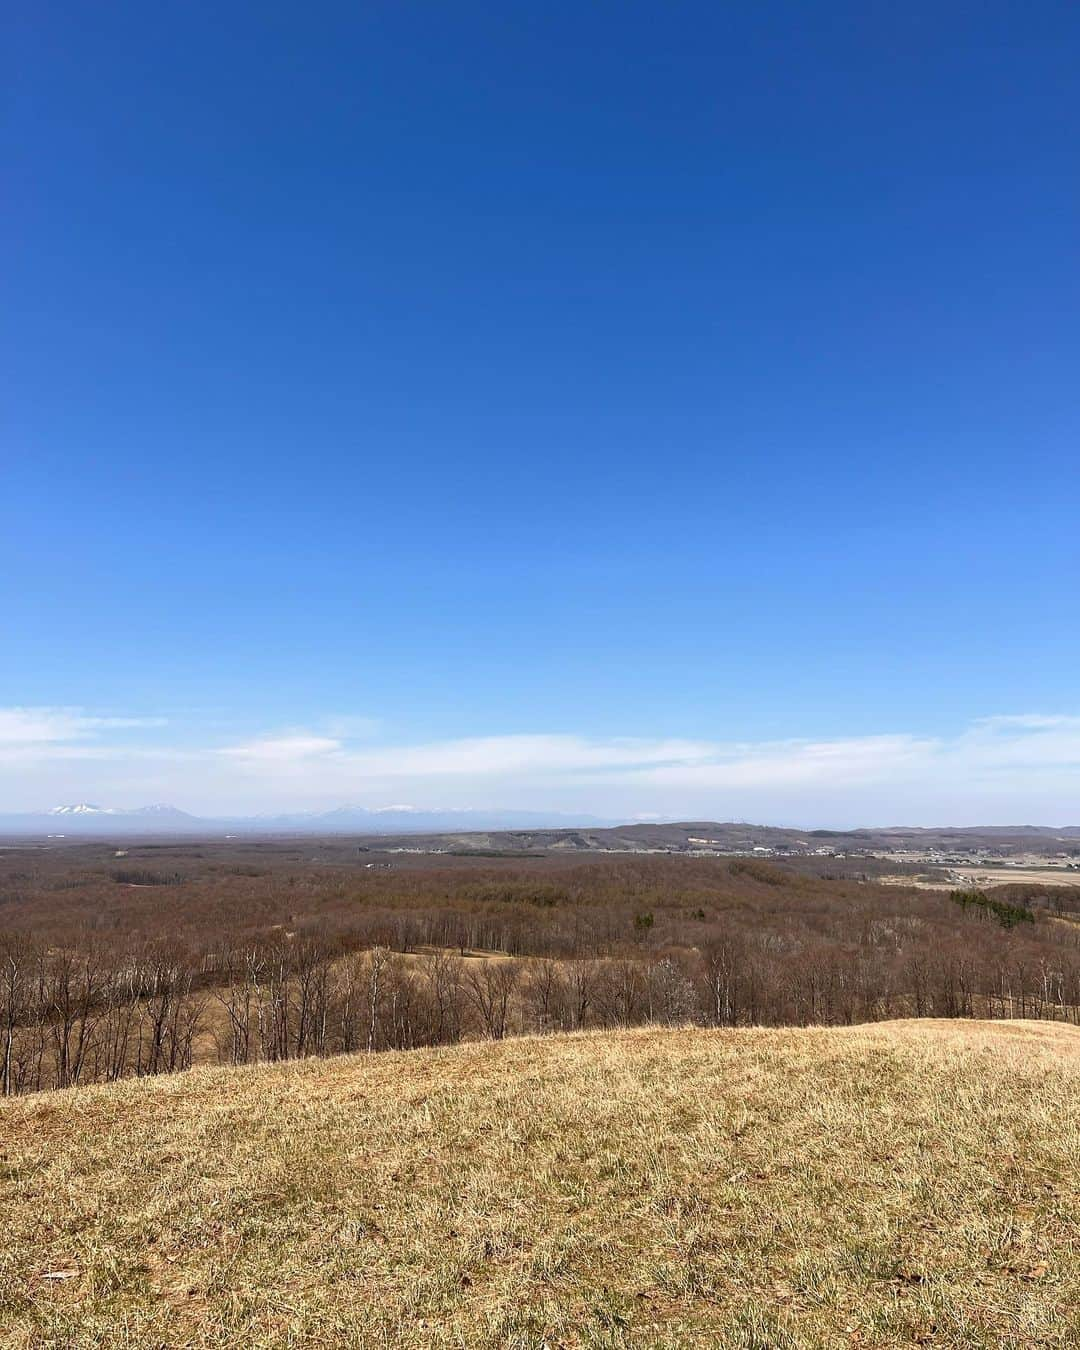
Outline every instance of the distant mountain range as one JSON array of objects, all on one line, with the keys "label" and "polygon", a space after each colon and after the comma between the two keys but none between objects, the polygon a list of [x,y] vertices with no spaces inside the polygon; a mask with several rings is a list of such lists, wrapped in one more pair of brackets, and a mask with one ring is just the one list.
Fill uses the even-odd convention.
[{"label": "distant mountain range", "polygon": [[89,820],[114,817],[127,818],[135,817],[152,821],[193,820],[197,818],[172,806],[165,804],[157,804],[131,809],[98,806],[87,803],[54,806],[43,814],[51,818],[59,817]]},{"label": "distant mountain range", "polygon": [[463,832],[512,829],[550,829],[605,826],[614,823],[593,817],[550,812],[506,811],[474,809],[420,809],[403,804],[372,809],[348,804],[328,811],[242,817],[200,817],[164,803],[134,808],[110,807],[85,802],[55,806],[39,812],[0,813],[0,835],[31,836],[115,836],[135,834],[186,834],[361,833],[365,834]]},{"label": "distant mountain range", "polygon": [[620,825],[592,817],[546,812],[463,809],[420,809],[403,804],[376,808],[346,805],[328,811],[242,817],[203,818],[163,803],[136,808],[107,807],[84,802],[53,807],[39,812],[0,815],[0,837],[65,838],[196,837],[353,834],[379,838],[379,847],[405,847],[436,851],[475,849],[503,852],[699,852],[829,854],[835,852],[945,852],[981,849],[1000,855],[1027,853],[1080,857],[1080,826],[897,827],[843,831],[817,829],[809,831],[736,822],[640,822]]}]

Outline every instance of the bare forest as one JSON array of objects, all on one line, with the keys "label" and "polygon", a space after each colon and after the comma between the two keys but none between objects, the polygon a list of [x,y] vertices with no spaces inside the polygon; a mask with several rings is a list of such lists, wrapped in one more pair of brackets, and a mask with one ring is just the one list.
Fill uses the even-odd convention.
[{"label": "bare forest", "polygon": [[859,867],[677,857],[483,857],[384,853],[339,840],[10,847],[0,852],[0,1090],[4,1095],[180,1070],[199,1062],[235,1064],[447,1044],[465,1039],[644,1024],[757,1025],[851,1024],[900,1017],[1028,1017],[1080,1022],[1080,887],[997,887],[990,895],[881,885]]}]

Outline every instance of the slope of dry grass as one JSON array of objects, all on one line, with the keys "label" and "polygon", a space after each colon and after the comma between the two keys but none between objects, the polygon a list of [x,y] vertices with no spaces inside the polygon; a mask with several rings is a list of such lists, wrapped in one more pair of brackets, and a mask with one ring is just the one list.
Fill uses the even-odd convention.
[{"label": "slope of dry grass", "polygon": [[14,1346],[757,1346],[1075,1346],[1080,1343],[1080,1030],[1052,1024],[907,1022],[839,1030],[633,1030],[234,1070],[213,1070],[0,1103],[0,1338]]}]

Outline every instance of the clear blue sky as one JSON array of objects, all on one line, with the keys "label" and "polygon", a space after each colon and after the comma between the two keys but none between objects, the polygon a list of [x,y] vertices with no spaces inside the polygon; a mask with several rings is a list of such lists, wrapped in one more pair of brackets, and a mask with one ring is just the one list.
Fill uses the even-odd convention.
[{"label": "clear blue sky", "polygon": [[[55,734],[13,712],[0,805],[46,806],[51,796],[163,795],[191,808],[380,800],[395,787],[363,754],[454,743],[608,746],[634,737],[674,774],[524,764],[503,778],[418,773],[400,784],[410,800],[786,818],[1080,817],[1077,762],[1044,745],[1057,768],[972,799],[893,792],[885,769],[865,797],[849,775],[753,793],[736,776],[682,775],[657,746],[683,741],[756,762],[776,743],[873,746],[875,737],[927,738],[950,754],[980,719],[1040,715],[1072,737],[1080,710],[1080,328],[1078,312],[1080,12],[1073,4],[796,4],[54,4],[44,0],[9,18],[6,170],[0,709],[39,709]],[[239,748],[293,741],[274,787],[218,769]],[[320,779],[310,761],[325,751],[339,764]]]}]

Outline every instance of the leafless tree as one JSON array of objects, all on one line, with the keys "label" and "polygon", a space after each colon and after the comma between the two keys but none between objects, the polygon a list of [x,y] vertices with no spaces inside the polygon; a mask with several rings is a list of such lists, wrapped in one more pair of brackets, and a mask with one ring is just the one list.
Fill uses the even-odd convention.
[{"label": "leafless tree", "polygon": [[464,992],[478,1014],[484,1033],[492,1039],[501,1040],[507,1033],[511,997],[518,982],[520,967],[511,959],[488,959],[471,963],[465,967],[463,981]]}]

